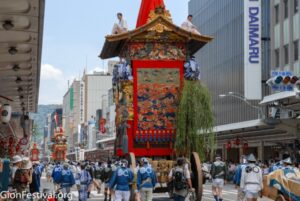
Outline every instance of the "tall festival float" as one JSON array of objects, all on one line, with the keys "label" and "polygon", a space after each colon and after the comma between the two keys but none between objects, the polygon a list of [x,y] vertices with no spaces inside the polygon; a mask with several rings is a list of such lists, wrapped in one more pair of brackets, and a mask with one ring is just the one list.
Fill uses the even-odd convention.
[{"label": "tall festival float", "polygon": [[[29,115],[24,113],[21,116],[13,114],[7,120],[3,118],[2,119],[0,118],[0,159],[12,159],[13,156],[18,155],[29,156],[30,154],[29,149],[30,151],[30,139],[32,128],[33,122],[34,121],[30,120]],[[0,108],[0,112],[3,112],[5,105],[1,107]]]},{"label": "tall festival float", "polygon": [[54,130],[54,135],[51,139],[52,143],[51,152],[52,150],[52,160],[55,161],[64,161],[66,160],[67,148],[67,141],[64,130],[63,129],[59,123],[59,119],[58,121],[59,115],[57,114],[53,117],[55,118],[56,126]]},{"label": "tall festival float", "polygon": [[200,158],[205,155],[206,149],[204,138],[199,136],[199,132],[203,136],[210,131],[213,125],[210,101],[210,96],[206,88],[202,86],[199,80],[199,67],[192,56],[207,43],[211,41],[212,37],[192,33],[173,24],[170,13],[165,8],[163,0],[143,0],[140,11],[136,30],[106,36],[106,40],[100,55],[101,60],[120,56],[120,63],[114,66],[113,77],[113,83],[114,101],[116,105],[116,122],[117,134],[115,144],[115,154],[120,157],[126,157],[130,162],[132,169],[136,166],[135,158],[148,157],[157,174],[161,187],[155,190],[160,191],[168,191],[166,187],[168,174],[177,156],[184,156],[189,159],[190,167],[193,174],[193,186],[196,190],[197,201],[202,199],[202,183],[203,183],[201,162]]}]

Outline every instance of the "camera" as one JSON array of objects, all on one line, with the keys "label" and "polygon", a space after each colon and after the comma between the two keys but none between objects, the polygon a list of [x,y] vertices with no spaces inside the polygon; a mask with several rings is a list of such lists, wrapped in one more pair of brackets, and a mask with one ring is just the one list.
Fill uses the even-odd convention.
[{"label": "camera", "polygon": [[9,122],[11,118],[12,109],[10,105],[8,104],[4,104],[0,109],[0,113],[1,111],[0,116],[1,114],[0,118],[1,122],[5,124]]}]

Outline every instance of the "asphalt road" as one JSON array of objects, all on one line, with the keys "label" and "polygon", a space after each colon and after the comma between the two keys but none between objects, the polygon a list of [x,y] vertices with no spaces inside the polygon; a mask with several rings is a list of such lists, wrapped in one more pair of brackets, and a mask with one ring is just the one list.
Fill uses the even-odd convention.
[{"label": "asphalt road", "polygon": [[[237,196],[237,192],[233,185],[230,185],[230,184],[225,186],[223,193],[224,199],[222,200],[227,201],[235,201]],[[211,192],[211,185],[207,184],[204,186],[203,197],[202,201],[214,201],[214,199]],[[53,183],[51,183],[47,182],[45,177],[43,175],[41,183],[41,190],[45,188],[52,190],[54,189],[54,187]],[[156,201],[169,201],[168,194],[166,193],[161,193],[159,194],[155,194],[153,200]],[[99,201],[104,200],[104,198],[103,194],[97,194],[97,192],[96,191],[92,191],[90,200],[88,201]],[[77,201],[78,199],[78,195],[77,190],[73,187],[72,192],[73,201]],[[269,199],[263,198],[264,199],[259,199],[259,201],[270,201]]]}]

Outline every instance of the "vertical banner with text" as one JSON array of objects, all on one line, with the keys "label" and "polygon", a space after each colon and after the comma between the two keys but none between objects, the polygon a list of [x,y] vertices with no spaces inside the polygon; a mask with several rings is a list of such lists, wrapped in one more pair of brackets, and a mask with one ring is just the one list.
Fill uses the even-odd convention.
[{"label": "vertical banner with text", "polygon": [[261,0],[244,0],[244,89],[245,97],[250,100],[261,100],[262,96],[262,51],[261,44],[262,22],[261,24],[262,18]]}]

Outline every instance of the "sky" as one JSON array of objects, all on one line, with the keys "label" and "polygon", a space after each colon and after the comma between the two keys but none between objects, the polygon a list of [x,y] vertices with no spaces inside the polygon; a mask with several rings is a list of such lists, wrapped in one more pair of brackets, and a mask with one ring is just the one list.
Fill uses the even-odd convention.
[{"label": "sky", "polygon": [[[40,89],[39,94],[39,104],[62,104],[63,97],[67,91],[68,81],[72,82],[76,78],[82,76],[85,67],[88,72],[99,71],[106,69],[106,61],[102,61],[98,56],[103,46],[106,35],[110,34],[114,23],[117,22],[116,13],[122,12],[128,24],[130,30],[135,28],[136,22],[141,0],[47,0],[45,8],[43,43]],[[185,20],[188,13],[188,4],[189,0],[165,0],[166,7],[171,13],[174,23],[179,25]]]}]

